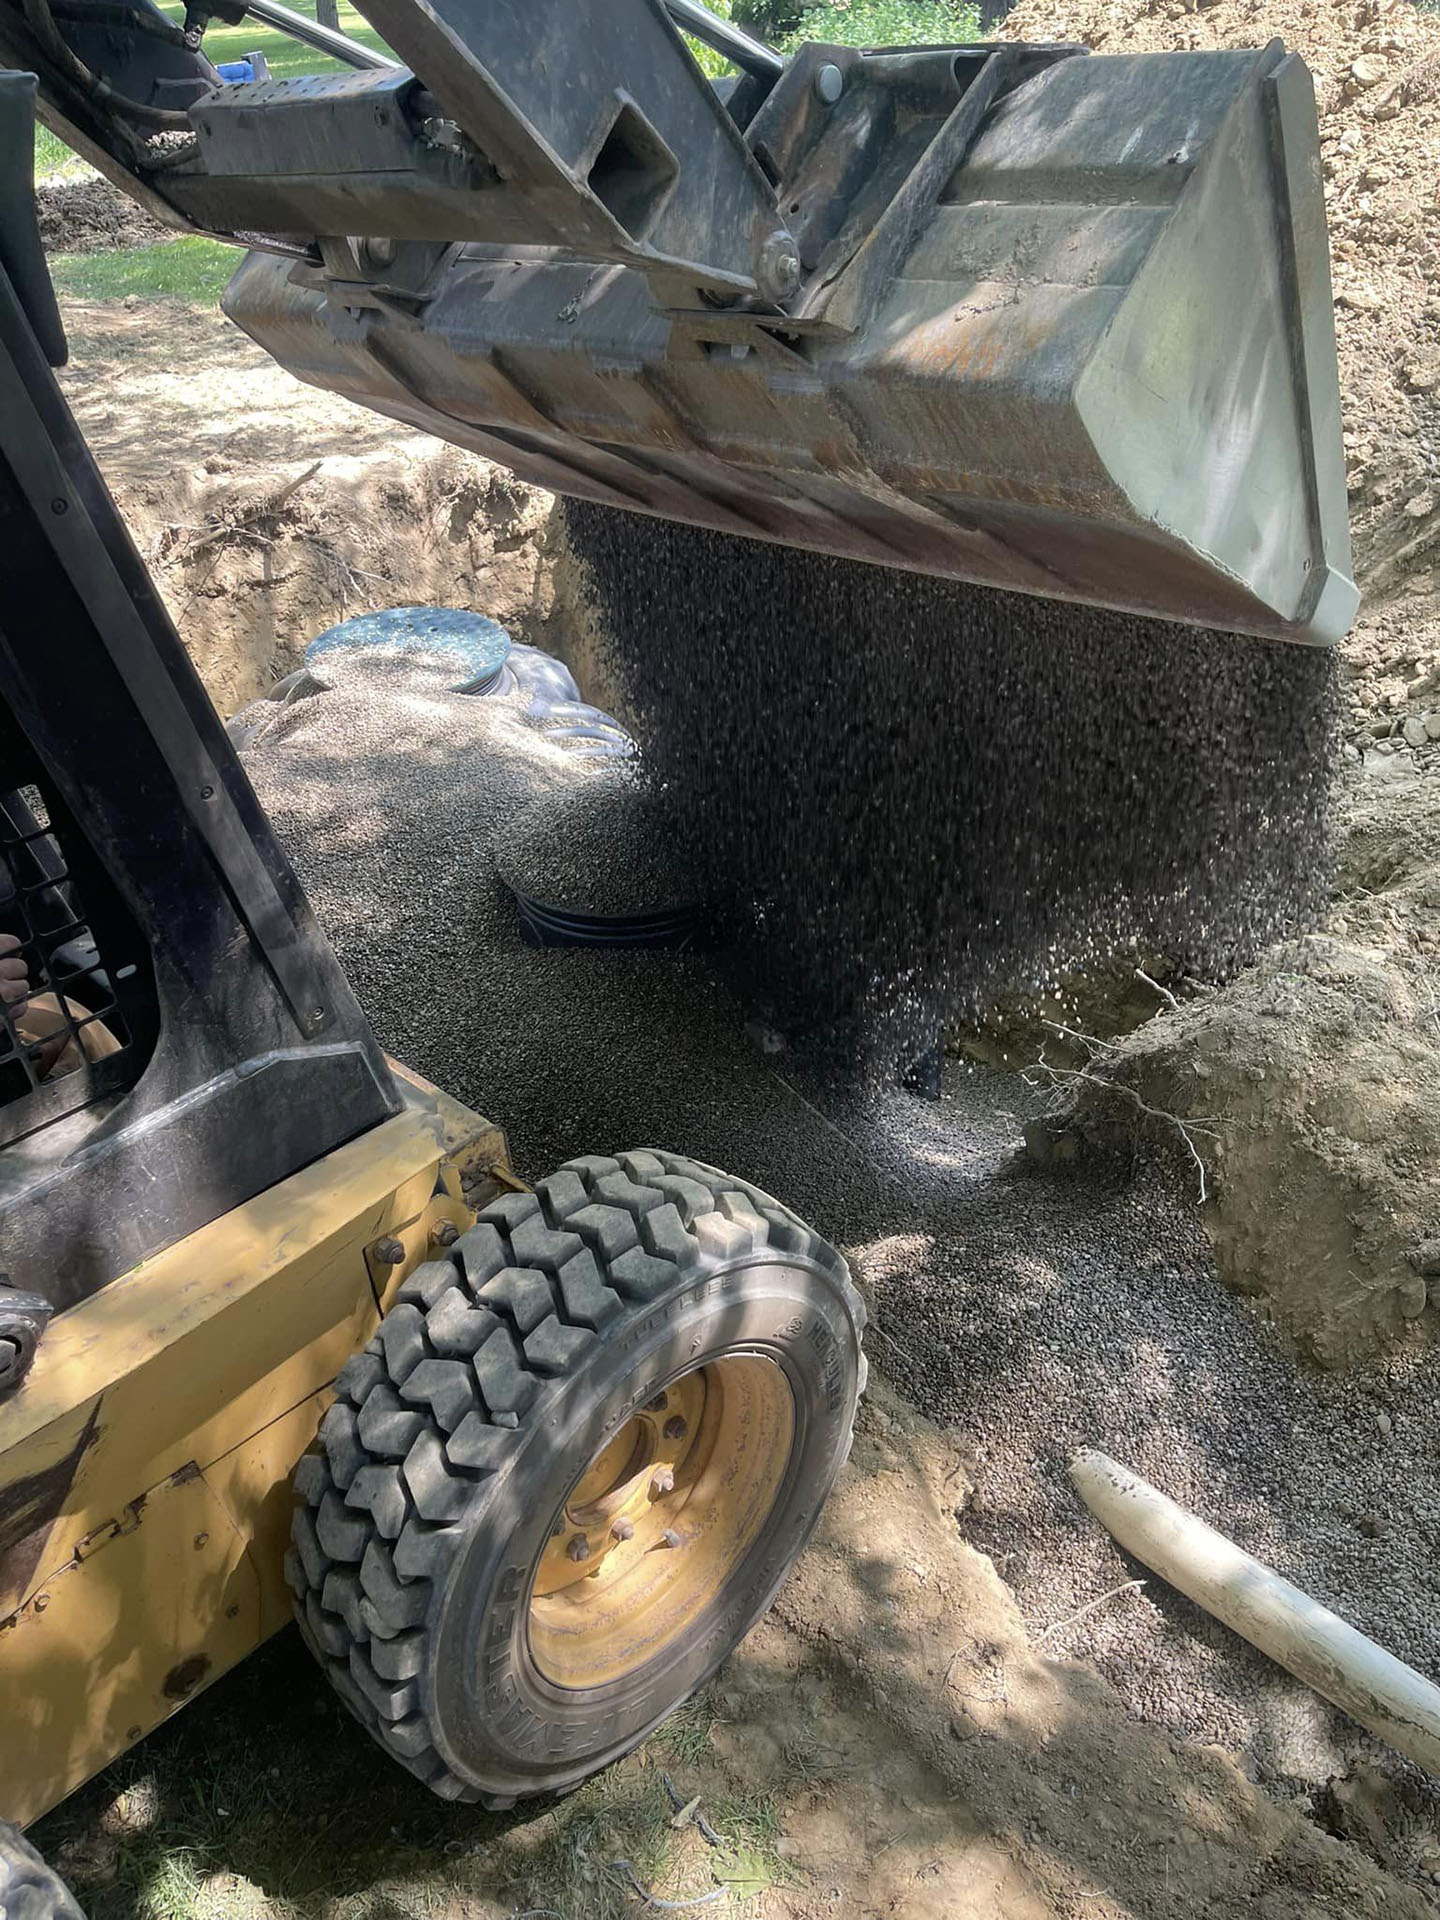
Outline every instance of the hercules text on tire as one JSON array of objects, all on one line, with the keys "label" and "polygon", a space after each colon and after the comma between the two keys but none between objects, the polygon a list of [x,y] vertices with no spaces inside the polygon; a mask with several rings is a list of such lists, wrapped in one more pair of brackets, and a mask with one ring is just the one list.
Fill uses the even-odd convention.
[{"label": "hercules text on tire", "polygon": [[744,1182],[666,1153],[575,1160],[530,1194],[505,1196],[444,1255],[411,1275],[368,1348],[345,1367],[315,1450],[301,1463],[290,1575],[303,1631],[349,1704],[386,1748],[445,1796],[497,1803],[570,1786],[626,1751],[713,1671],[764,1610],[807,1537],[848,1447],[863,1374],[863,1309],[841,1258],[773,1200]]}]

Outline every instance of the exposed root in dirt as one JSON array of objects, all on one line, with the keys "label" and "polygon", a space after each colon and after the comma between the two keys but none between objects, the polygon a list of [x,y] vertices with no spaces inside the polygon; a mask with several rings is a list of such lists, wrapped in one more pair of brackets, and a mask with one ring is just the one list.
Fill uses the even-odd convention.
[{"label": "exposed root in dirt", "polygon": [[1396,1340],[1431,1342],[1426,1247],[1440,1241],[1440,1023],[1435,1014],[1440,976],[1401,967],[1380,951],[1319,936],[1274,950],[1227,991],[1156,1020],[1068,1081],[1076,1097],[1070,1123],[1103,1138],[1139,1130],[1179,1138],[1213,1190],[1206,1219],[1222,1273],[1235,1287],[1260,1299],[1284,1329],[1326,1366],[1368,1359]]}]

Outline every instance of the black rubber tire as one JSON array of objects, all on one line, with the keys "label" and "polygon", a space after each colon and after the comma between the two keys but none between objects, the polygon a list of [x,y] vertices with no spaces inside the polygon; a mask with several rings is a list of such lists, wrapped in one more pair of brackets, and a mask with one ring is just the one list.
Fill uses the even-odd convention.
[{"label": "black rubber tire", "polygon": [[17,1829],[0,1820],[0,1920],[85,1920],[80,1907],[63,1883]]},{"label": "black rubber tire", "polygon": [[[575,1159],[529,1194],[505,1195],[449,1251],[411,1274],[371,1343],[343,1369],[317,1444],[296,1469],[297,1510],[287,1567],[302,1632],[348,1706],[386,1750],[443,1797],[505,1808],[521,1797],[565,1791],[626,1752],[711,1675],[767,1607],[810,1532],[849,1447],[864,1377],[863,1306],[840,1256],[769,1196],[716,1170],[663,1152]],[[533,1663],[527,1629],[530,1573],[581,1464],[668,1380],[731,1351],[764,1353],[786,1372],[797,1419],[790,1463],[762,1532],[682,1645],[609,1685],[584,1691],[556,1689]]]}]

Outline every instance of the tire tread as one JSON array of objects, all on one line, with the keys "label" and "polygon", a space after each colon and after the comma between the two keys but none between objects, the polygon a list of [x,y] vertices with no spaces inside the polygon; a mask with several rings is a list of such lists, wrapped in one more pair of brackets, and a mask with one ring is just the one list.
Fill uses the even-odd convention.
[{"label": "tire tread", "polygon": [[405,1284],[375,1337],[342,1370],[317,1443],[296,1472],[297,1505],[286,1566],[302,1634],[353,1714],[392,1756],[443,1798],[504,1807],[509,1797],[483,1793],[440,1759],[421,1702],[432,1603],[464,1538],[463,1518],[485,1483],[526,1439],[528,1414],[537,1396],[572,1373],[605,1334],[694,1276],[768,1249],[818,1266],[837,1280],[859,1328],[865,1315],[841,1257],[777,1201],[742,1181],[679,1155],[645,1151],[573,1159],[531,1193],[503,1194],[440,1258],[426,1262]]}]

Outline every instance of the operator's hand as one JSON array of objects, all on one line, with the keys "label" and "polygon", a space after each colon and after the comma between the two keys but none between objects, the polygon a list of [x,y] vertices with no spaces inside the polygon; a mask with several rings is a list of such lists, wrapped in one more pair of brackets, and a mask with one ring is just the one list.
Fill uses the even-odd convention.
[{"label": "operator's hand", "polygon": [[25,961],[21,954],[21,941],[12,934],[0,934],[0,1000],[12,1021],[24,1013],[29,1001],[29,980]]}]

